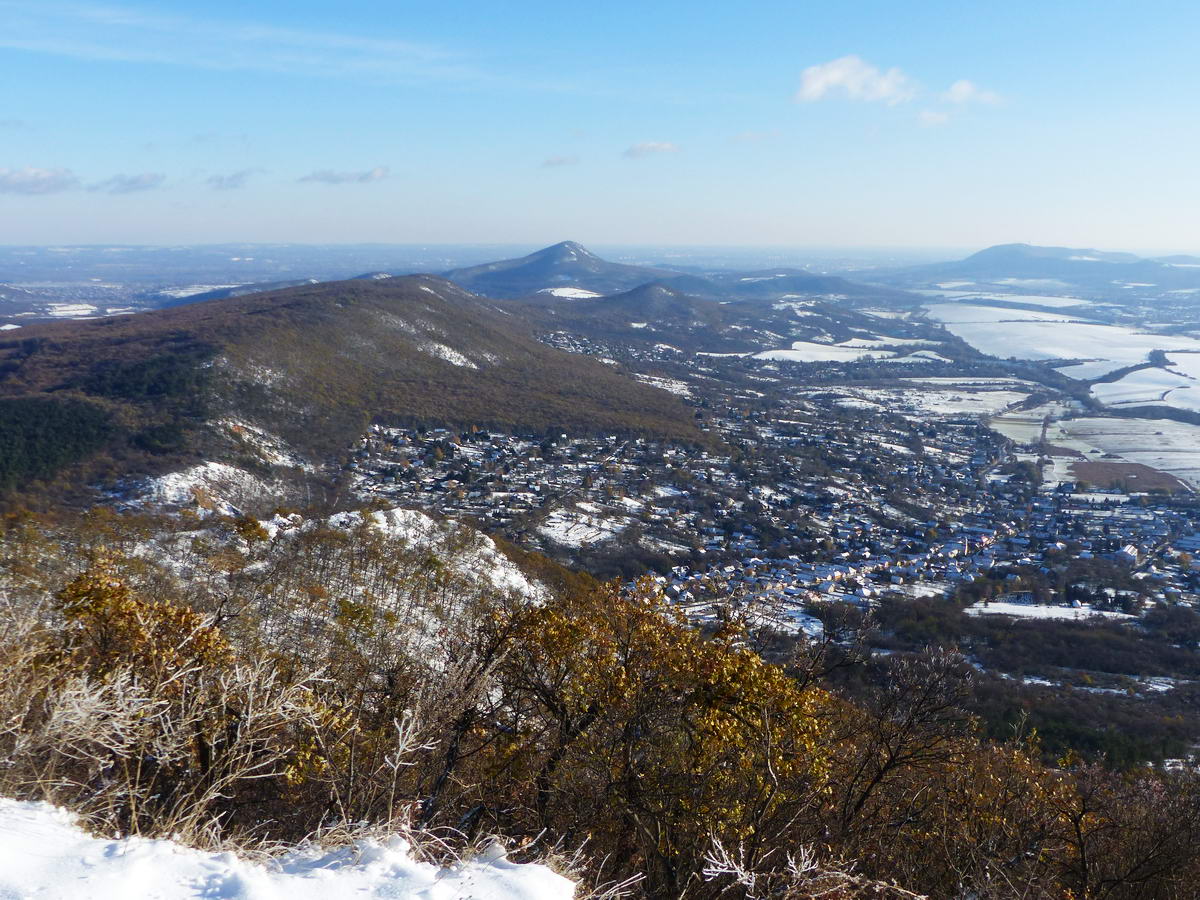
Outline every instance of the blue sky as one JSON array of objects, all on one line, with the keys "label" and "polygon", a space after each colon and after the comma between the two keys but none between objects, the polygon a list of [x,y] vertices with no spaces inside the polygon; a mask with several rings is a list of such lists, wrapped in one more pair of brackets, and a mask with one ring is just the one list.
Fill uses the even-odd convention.
[{"label": "blue sky", "polygon": [[403,2],[79,2],[0,0],[0,243],[173,243],[233,241],[554,242],[809,246],[977,247],[1011,240],[1119,249],[1200,251],[1200,52],[1200,6],[1181,2],[838,3],[766,2],[721,3]]}]

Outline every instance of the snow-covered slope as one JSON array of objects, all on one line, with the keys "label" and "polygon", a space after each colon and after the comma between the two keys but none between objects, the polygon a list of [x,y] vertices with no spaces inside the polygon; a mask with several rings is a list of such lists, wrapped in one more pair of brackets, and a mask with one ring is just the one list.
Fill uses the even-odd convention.
[{"label": "snow-covered slope", "polygon": [[[457,523],[439,521],[418,510],[393,508],[369,512],[356,511],[336,514],[329,519],[330,526],[351,531],[365,521],[389,537],[402,539],[408,546],[437,553],[452,544],[460,547],[453,557],[453,568],[465,579],[484,581],[497,590],[514,591],[530,600],[543,601],[547,598],[544,586],[530,579],[507,557],[498,549],[492,539],[468,526]],[[265,524],[272,537],[279,532],[278,523],[284,520],[277,519]]]},{"label": "snow-covered slope", "polygon": [[250,862],[231,854],[192,850],[169,841],[138,838],[109,840],[91,837],[75,825],[69,813],[47,804],[0,799],[0,898],[119,900],[183,900],[188,897],[215,900],[330,900],[341,897],[428,900],[571,900],[575,885],[544,866],[509,863],[496,843],[473,861],[445,869],[413,859],[408,843],[397,837],[384,842],[364,841],[355,846],[329,851],[297,851],[267,864]]}]

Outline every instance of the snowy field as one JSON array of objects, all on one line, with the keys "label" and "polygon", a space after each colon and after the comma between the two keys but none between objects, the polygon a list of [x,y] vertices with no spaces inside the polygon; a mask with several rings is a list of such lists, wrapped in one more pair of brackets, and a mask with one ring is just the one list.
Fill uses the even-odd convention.
[{"label": "snowy field", "polygon": [[1174,368],[1165,369],[1156,367],[1132,372],[1116,382],[1095,384],[1091,391],[1092,395],[1107,405],[1168,405],[1186,409],[1200,410],[1200,381]]},{"label": "snowy field", "polygon": [[7,900],[191,900],[333,900],[344,897],[408,900],[571,900],[575,884],[544,866],[509,862],[496,842],[471,861],[445,868],[415,860],[406,841],[398,837],[330,850],[295,851],[270,862],[248,862],[229,852],[196,851],[170,841],[139,838],[112,840],[92,837],[74,824],[70,814],[46,804],[2,799],[0,803],[0,898]]},{"label": "snowy field", "polygon": [[177,288],[167,289],[159,291],[161,295],[177,299],[182,299],[211,291],[236,288],[244,286],[244,282],[235,284],[195,284]]},{"label": "snowy field", "polygon": [[793,342],[789,348],[764,351],[754,354],[755,358],[768,360],[806,363],[823,362],[849,362],[870,359],[899,363],[924,363],[946,360],[934,350],[943,346],[940,342],[923,339],[892,337],[866,332],[867,336],[859,337],[839,342],[801,341]]},{"label": "snowy field", "polygon": [[993,601],[989,603],[976,603],[964,611],[968,615],[1004,615],[1023,618],[1064,620],[1071,621],[1082,621],[1095,617],[1119,619],[1131,619],[1136,617],[1124,613],[1096,610],[1085,604],[1078,608],[1062,606],[1047,606]]},{"label": "snowy field", "polygon": [[958,301],[988,301],[1009,303],[1053,309],[1072,307],[1079,307],[1091,305],[1091,301],[1075,297],[1034,294],[1014,294],[976,291],[966,290],[973,284],[969,282],[952,282],[941,284],[937,290],[931,289],[914,291],[914,293]]},{"label": "snowy field", "polygon": [[1084,417],[1051,423],[1046,439],[1052,444],[1080,451],[1090,459],[1095,459],[1098,454],[1112,453],[1129,462],[1139,463],[1177,477],[1193,488],[1200,488],[1200,426],[1166,420]]},{"label": "snowy field", "polygon": [[603,295],[593,291],[575,287],[556,287],[541,290],[537,293],[547,294],[562,299],[593,299]]},{"label": "snowy field", "polygon": [[929,319],[948,325],[955,324],[995,324],[1013,322],[1065,322],[1080,321],[1080,317],[1074,314],[1031,310],[1021,310],[1009,308],[965,303],[941,303],[924,306]]},{"label": "snowy field", "polygon": [[86,317],[90,316],[97,311],[97,307],[93,305],[84,303],[76,303],[74,304],[51,304],[48,310],[48,315],[59,318]]},{"label": "snowy field", "polygon": [[1060,369],[1063,374],[1082,380],[1097,378],[1117,369],[1145,362],[1151,350],[1192,351],[1179,356],[1189,356],[1200,353],[1200,340],[1183,336],[1150,334],[1126,327],[1082,321],[1065,313],[1044,312],[955,303],[941,303],[925,306],[927,315],[982,353],[1002,358],[1013,357],[1036,360],[1077,359],[1090,361]]},{"label": "snowy field", "polygon": [[937,415],[956,415],[969,414],[985,416],[1000,412],[1028,398],[1028,394],[1011,391],[984,391],[970,392],[950,390],[923,390],[904,392],[904,399],[924,412]]},{"label": "snowy field", "polygon": [[[1035,408],[993,417],[988,423],[991,428],[1020,444],[1034,444],[1041,440],[1044,418],[1051,417],[1044,436],[1050,445],[1075,451],[1090,461],[1138,463],[1174,476],[1195,489],[1200,489],[1200,426],[1166,420],[1112,418],[1096,416],[1062,419],[1069,412],[1078,412],[1080,407],[1072,401],[1067,403],[1053,402]],[[1062,481],[1074,481],[1070,466],[1077,460],[1056,456],[1043,471],[1044,482],[1049,488]],[[1156,383],[1148,377],[1143,384],[1148,392]],[[1101,460],[1105,454],[1115,454],[1120,460]],[[1096,385],[1118,390],[1123,380],[1113,385]],[[1134,373],[1162,373],[1157,368]]]},{"label": "snowy field", "polygon": [[1091,301],[1079,298],[1058,296],[997,293],[993,294],[977,294],[974,299],[981,299],[1015,303],[1054,309],[1060,308],[1086,306],[1091,305]]},{"label": "snowy field", "polygon": [[602,542],[610,539],[621,533],[628,524],[628,520],[621,518],[615,519],[608,516],[600,506],[589,502],[580,502],[573,508],[554,510],[537,529],[538,533],[560,545],[570,547],[581,547],[586,544]]},{"label": "snowy field", "polygon": [[759,359],[808,363],[815,362],[847,362],[862,359],[885,359],[895,356],[895,352],[856,346],[851,342],[844,344],[823,344],[812,342],[797,341],[793,343],[790,349],[764,351],[754,355]]},{"label": "snowy field", "polygon": [[1028,394],[1022,391],[998,389],[971,390],[952,385],[922,385],[915,382],[912,388],[901,390],[882,388],[845,388],[845,396],[837,400],[838,405],[850,409],[873,409],[882,408],[900,414],[959,416],[965,414],[980,416],[993,415],[1027,399]]}]

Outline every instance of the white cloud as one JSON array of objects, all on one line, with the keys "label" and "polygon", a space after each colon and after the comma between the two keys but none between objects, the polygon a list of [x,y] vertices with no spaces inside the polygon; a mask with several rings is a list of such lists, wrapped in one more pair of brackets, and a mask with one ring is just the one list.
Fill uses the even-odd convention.
[{"label": "white cloud", "polygon": [[348,184],[353,183],[370,183],[380,181],[389,177],[390,172],[387,167],[379,166],[369,170],[356,172],[340,172],[326,169],[315,171],[297,180],[302,183]]},{"label": "white cloud", "polygon": [[69,170],[61,168],[49,169],[26,167],[21,169],[0,168],[0,193],[35,195],[54,193],[80,187],[79,179]]},{"label": "white cloud", "polygon": [[540,166],[543,168],[553,168],[573,165],[578,164],[580,160],[578,156],[574,155],[561,155],[559,156],[552,156],[545,159]]},{"label": "white cloud", "polygon": [[938,126],[947,124],[950,120],[950,115],[946,113],[932,110],[924,110],[919,113],[918,118],[921,124],[928,126]]},{"label": "white cloud", "polygon": [[800,87],[795,96],[796,102],[812,102],[841,94],[850,99],[864,101],[878,101],[893,105],[911,100],[915,96],[916,88],[907,75],[895,67],[883,71],[856,55],[849,55],[825,63],[808,67],[803,72]]},{"label": "white cloud", "polygon": [[88,188],[93,191],[104,191],[111,194],[123,194],[134,193],[159,188],[166,181],[166,176],[161,173],[142,173],[134,175],[117,174]]},{"label": "white cloud", "polygon": [[941,95],[941,99],[947,102],[958,104],[981,103],[991,105],[998,104],[1001,100],[1000,96],[992,91],[982,90],[974,83],[964,78],[953,83],[950,88]]},{"label": "white cloud", "polygon": [[634,144],[625,150],[623,155],[628,158],[637,159],[653,155],[679,152],[679,148],[676,144],[669,142],[655,142],[651,141]]}]

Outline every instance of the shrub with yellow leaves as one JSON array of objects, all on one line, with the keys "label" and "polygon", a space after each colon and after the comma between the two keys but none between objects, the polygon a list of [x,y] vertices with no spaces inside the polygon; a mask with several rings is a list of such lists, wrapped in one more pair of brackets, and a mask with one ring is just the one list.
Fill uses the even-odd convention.
[{"label": "shrub with yellow leaves", "polygon": [[57,600],[67,621],[64,650],[87,672],[102,676],[118,667],[128,667],[136,677],[157,682],[166,681],[190,666],[207,668],[221,665],[229,659],[231,650],[223,636],[203,615],[188,607],[146,598],[134,591],[118,573],[115,557],[101,550],[88,569],[76,577],[58,593]]},{"label": "shrub with yellow leaves", "polygon": [[561,834],[587,835],[598,849],[637,861],[652,883],[669,893],[697,874],[710,836],[744,842],[769,829],[786,804],[811,803],[827,789],[830,743],[823,738],[823,713],[833,700],[821,689],[803,690],[780,669],[741,645],[733,628],[708,638],[690,626],[648,581],[627,592],[611,585],[574,593],[523,613],[521,630],[500,665],[497,678],[506,699],[494,714],[502,716],[498,735],[486,735],[492,768],[485,777],[507,784],[514,802],[528,805],[530,831],[547,828]]}]

